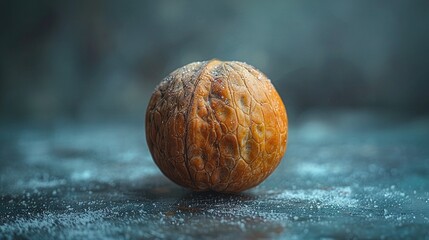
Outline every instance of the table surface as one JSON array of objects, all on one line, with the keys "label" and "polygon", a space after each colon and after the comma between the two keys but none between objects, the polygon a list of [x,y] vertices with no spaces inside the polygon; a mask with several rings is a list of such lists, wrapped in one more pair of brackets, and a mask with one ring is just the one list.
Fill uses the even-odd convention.
[{"label": "table surface", "polygon": [[206,239],[315,238],[429,238],[429,118],[410,118],[362,112],[311,114],[297,121],[291,122],[287,152],[277,170],[264,182],[254,189],[235,195],[228,195],[213,193],[195,193],[177,186],[164,177],[153,162],[146,147],[143,124],[125,123],[94,123],[80,124],[63,122],[48,126],[38,126],[27,124],[1,124],[0,132],[0,238],[63,239],[106,239],[129,238]]}]

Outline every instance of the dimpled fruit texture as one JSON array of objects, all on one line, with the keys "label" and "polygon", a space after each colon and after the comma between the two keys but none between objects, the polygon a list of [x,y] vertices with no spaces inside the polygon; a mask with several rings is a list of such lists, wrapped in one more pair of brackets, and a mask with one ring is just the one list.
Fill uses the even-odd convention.
[{"label": "dimpled fruit texture", "polygon": [[205,62],[197,62],[189,64],[172,72],[155,90],[149,103],[146,114],[146,138],[152,157],[164,175],[179,185],[198,191],[239,192],[256,186],[269,176],[278,165],[285,152],[288,132],[286,111],[283,102],[274,87],[264,74],[253,67],[241,62],[212,60]]}]

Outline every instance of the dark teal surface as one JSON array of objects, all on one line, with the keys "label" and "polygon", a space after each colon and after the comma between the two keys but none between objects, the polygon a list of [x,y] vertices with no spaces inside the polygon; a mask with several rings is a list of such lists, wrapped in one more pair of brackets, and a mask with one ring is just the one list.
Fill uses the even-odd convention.
[{"label": "dark teal surface", "polygon": [[287,153],[276,171],[260,186],[237,195],[224,195],[213,193],[194,193],[175,185],[163,176],[152,161],[145,143],[143,124],[81,124],[63,123],[48,127],[13,124],[3,124],[0,131],[0,239],[24,238],[35,239],[125,239],[148,238],[186,239],[191,238],[235,239],[286,238],[290,239],[333,238],[362,238],[369,239],[392,238],[429,239],[429,118],[416,118],[370,113],[334,113],[312,114],[302,118],[299,122],[291,122]]}]

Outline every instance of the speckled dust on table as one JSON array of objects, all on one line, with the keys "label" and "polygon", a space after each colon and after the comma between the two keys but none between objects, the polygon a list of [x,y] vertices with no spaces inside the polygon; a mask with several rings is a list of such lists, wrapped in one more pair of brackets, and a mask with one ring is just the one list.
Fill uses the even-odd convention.
[{"label": "speckled dust on table", "polygon": [[311,115],[298,123],[291,122],[287,153],[277,170],[262,185],[237,195],[224,195],[213,193],[194,193],[175,185],[163,176],[153,162],[146,147],[143,125],[127,124],[59,124],[49,127],[40,127],[12,124],[2,124],[0,135],[0,239],[26,238],[35,239],[99,239],[136,238],[198,239],[202,237],[210,239],[310,238],[396,238],[429,239],[429,118],[404,119],[393,121],[391,116],[372,115],[367,113],[343,113],[330,116]]}]

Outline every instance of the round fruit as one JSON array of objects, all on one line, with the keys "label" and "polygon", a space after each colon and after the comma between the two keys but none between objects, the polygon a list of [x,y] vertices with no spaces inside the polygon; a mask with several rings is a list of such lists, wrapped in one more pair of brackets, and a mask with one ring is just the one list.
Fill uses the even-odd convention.
[{"label": "round fruit", "polygon": [[269,176],[278,165],[285,152],[288,132],[286,111],[283,103],[279,95],[267,77],[255,68],[243,62],[211,60],[211,61],[191,63],[172,72],[155,90],[150,100],[146,114],[146,138],[153,159],[164,175],[179,185],[198,191],[212,190],[219,192],[239,192],[256,186]]}]

